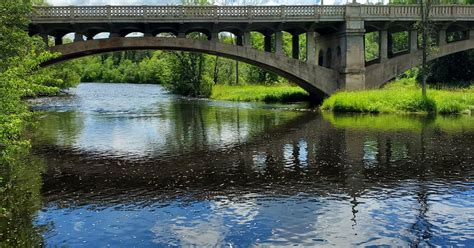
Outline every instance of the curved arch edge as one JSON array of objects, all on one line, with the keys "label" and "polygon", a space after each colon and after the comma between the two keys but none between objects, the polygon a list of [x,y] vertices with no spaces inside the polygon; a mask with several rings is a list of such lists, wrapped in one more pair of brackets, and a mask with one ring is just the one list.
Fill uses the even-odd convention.
[{"label": "curved arch edge", "polygon": [[[371,65],[366,67],[365,78],[366,76],[366,88],[380,88],[382,85],[408,70],[417,66],[421,65],[421,59],[422,53],[419,49],[417,52],[398,56],[381,63]],[[428,57],[428,61],[443,57],[452,54],[473,49],[474,49],[474,39],[470,39],[451,43],[441,46],[437,52]]]},{"label": "curved arch edge", "polygon": [[260,67],[288,79],[303,88],[315,97],[320,98],[327,96],[336,91],[338,85],[332,85],[324,82],[330,82],[337,78],[337,72],[334,70],[306,63],[306,62],[271,53],[263,52],[256,49],[216,42],[183,38],[164,38],[150,37],[130,38],[116,37],[102,40],[90,40],[82,42],[76,42],[52,47],[49,51],[61,53],[60,57],[44,62],[41,66],[43,67],[52,65],[60,62],[91,55],[109,52],[131,50],[163,50],[193,52],[202,53],[224,57],[240,61]]}]

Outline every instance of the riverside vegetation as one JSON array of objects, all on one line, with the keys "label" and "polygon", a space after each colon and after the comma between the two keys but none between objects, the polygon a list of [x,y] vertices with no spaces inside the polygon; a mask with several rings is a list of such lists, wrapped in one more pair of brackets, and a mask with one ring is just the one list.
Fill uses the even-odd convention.
[{"label": "riverside vegetation", "polygon": [[427,98],[423,98],[421,94],[421,89],[414,78],[405,78],[391,83],[380,89],[371,90],[356,92],[340,92],[333,95],[324,101],[321,107],[322,110],[337,112],[385,113],[402,112],[422,112],[429,113],[436,112],[442,114],[469,113],[474,110],[474,87],[462,88],[440,89],[433,87],[429,88],[427,94]]},{"label": "riverside vegetation", "polygon": [[39,161],[29,154],[30,144],[29,140],[24,137],[24,130],[32,120],[32,114],[24,102],[23,98],[41,95],[57,94],[62,89],[72,87],[79,83],[80,76],[71,69],[65,65],[47,69],[39,70],[39,64],[57,55],[45,51],[43,42],[38,38],[30,38],[27,31],[28,20],[27,14],[31,12],[32,2],[28,0],[1,0],[0,5],[0,195],[0,247],[33,247],[42,240],[40,227],[34,225],[32,220],[41,203],[39,196],[43,167]]}]

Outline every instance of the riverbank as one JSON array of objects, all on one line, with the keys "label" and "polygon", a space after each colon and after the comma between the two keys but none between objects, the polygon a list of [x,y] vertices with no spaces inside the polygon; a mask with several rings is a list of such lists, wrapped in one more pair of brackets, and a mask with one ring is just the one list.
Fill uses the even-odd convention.
[{"label": "riverbank", "polygon": [[427,91],[427,99],[423,99],[421,95],[421,88],[416,84],[415,79],[402,79],[386,85],[381,89],[352,92],[339,92],[324,100],[321,107],[322,111],[341,112],[368,113],[428,113],[451,114],[460,114],[458,113],[470,114],[474,109],[474,87],[466,88],[449,88],[439,89],[429,88]]},{"label": "riverbank", "polygon": [[309,101],[309,94],[301,88],[297,86],[285,85],[264,86],[262,85],[214,85],[210,99],[219,100],[234,101],[257,102],[257,101],[269,103],[274,102],[288,102]]}]

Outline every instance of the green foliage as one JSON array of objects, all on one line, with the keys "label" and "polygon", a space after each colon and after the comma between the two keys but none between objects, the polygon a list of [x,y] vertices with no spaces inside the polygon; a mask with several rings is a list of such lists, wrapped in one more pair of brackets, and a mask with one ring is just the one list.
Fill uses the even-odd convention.
[{"label": "green foliage", "polygon": [[380,51],[379,44],[379,32],[370,32],[365,34],[365,60],[367,61],[371,61],[376,59],[379,58]]},{"label": "green foliage", "polygon": [[301,88],[296,86],[284,85],[276,85],[271,87],[260,85],[243,85],[235,86],[221,85],[217,85],[213,87],[212,94],[209,98],[218,100],[239,101],[246,101],[251,102],[251,101],[274,102],[290,102],[305,101],[309,99],[308,93]]},{"label": "green foliage", "polygon": [[354,92],[340,92],[333,95],[323,102],[321,109],[336,112],[351,112],[374,113],[411,112],[422,112],[426,113],[435,112],[442,114],[461,113],[470,113],[474,108],[474,89],[468,89],[452,91],[432,89],[428,90],[428,98],[423,98],[420,93],[420,90],[414,79],[403,79],[396,82],[389,84],[382,89]]},{"label": "green foliage", "polygon": [[[28,55],[31,48],[34,44],[29,37],[27,32],[23,31],[28,28],[28,20],[27,16],[31,10],[31,5],[28,0],[2,0],[0,3],[0,57],[1,55],[0,64],[0,72],[6,70],[9,66],[16,65],[21,61],[18,59]],[[28,49],[21,49],[26,48]]]},{"label": "green foliage", "polygon": [[171,81],[167,85],[172,92],[187,96],[200,97],[208,97],[211,93],[212,87],[211,78],[204,76],[204,64],[206,59],[204,55],[195,53],[173,52],[170,57],[170,65]]},{"label": "green foliage", "polygon": [[42,245],[42,229],[37,227],[33,223],[33,219],[41,204],[39,197],[40,193],[42,166],[29,154],[30,144],[28,140],[24,140],[23,133],[25,128],[31,120],[31,114],[22,99],[29,96],[33,96],[43,93],[56,93],[60,87],[69,87],[68,83],[74,80],[65,68],[40,70],[39,65],[43,62],[56,56],[44,51],[44,45],[39,37],[29,38],[27,31],[28,22],[27,15],[30,11],[32,3],[27,0],[1,0],[0,5],[0,191],[1,195],[0,200],[0,247],[37,247]]},{"label": "green foliage", "polygon": [[167,70],[167,65],[164,61],[162,51],[150,52],[128,51],[124,52],[111,53],[83,58],[72,62],[78,65],[79,71],[81,75],[81,80],[85,82],[104,82],[127,83],[164,83],[164,79],[168,75]]},{"label": "green foliage", "polygon": [[392,33],[391,36],[391,37],[388,38],[391,39],[392,43],[392,53],[398,53],[406,51],[409,49],[409,35],[408,31],[405,31],[401,32]]}]

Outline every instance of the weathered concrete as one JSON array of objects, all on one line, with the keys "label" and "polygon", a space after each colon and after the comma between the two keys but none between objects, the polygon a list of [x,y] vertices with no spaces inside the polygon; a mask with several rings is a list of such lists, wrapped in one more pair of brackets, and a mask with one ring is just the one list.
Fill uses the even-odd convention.
[{"label": "weathered concrete", "polygon": [[282,55],[283,53],[283,33],[280,31],[279,31],[275,33],[275,53],[278,55]]},{"label": "weathered concrete", "polygon": [[388,58],[388,34],[387,30],[381,30],[380,33],[380,60],[381,62],[385,62]]},{"label": "weathered concrete", "polygon": [[[377,88],[381,86],[385,83],[406,71],[421,64],[421,59],[422,51],[418,49],[418,51],[408,54],[401,55],[388,60],[382,63],[366,66],[365,77],[366,88]],[[439,47],[439,51],[428,58],[429,61],[451,54],[472,49],[474,49],[474,39],[470,39],[446,44]]]},{"label": "weathered concrete", "polygon": [[342,55],[343,56],[342,65],[343,69],[341,72],[341,88],[348,90],[358,90],[365,89],[365,62],[364,39],[365,30],[363,21],[355,18],[354,20],[346,21],[342,45],[344,51]]},{"label": "weathered concrete", "polygon": [[332,82],[339,77],[337,71],[276,54],[261,51],[251,48],[210,41],[182,38],[167,38],[144,37],[140,38],[115,38],[99,40],[92,40],[67,44],[50,48],[52,52],[58,52],[62,54],[59,58],[47,62],[43,65],[49,65],[66,60],[105,52],[125,50],[174,50],[205,53],[229,58],[241,61],[258,66],[275,73],[294,82],[317,97],[321,97],[332,94],[337,89],[337,85]]}]

